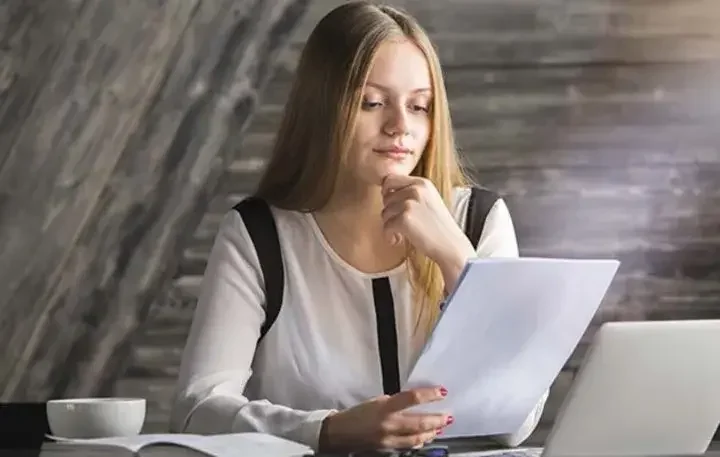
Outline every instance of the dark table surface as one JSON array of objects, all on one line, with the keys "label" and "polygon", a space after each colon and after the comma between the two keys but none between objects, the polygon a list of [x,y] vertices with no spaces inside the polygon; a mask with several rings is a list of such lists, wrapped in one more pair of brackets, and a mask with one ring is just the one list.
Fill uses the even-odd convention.
[{"label": "dark table surface", "polygon": [[[61,443],[51,443],[45,442],[41,449],[27,450],[16,449],[4,451],[0,450],[0,457],[73,457],[77,456],[90,457],[118,457],[132,455],[123,449],[85,449],[69,448]],[[438,443],[448,446],[453,457],[472,457],[485,455],[489,451],[501,452],[508,451],[489,444],[485,439],[460,439],[458,440],[444,440]],[[183,457],[197,454],[179,449],[165,448],[162,457]],[[720,443],[713,443],[707,453],[703,454],[706,457],[720,457]],[[363,453],[363,457],[371,457]],[[690,457],[679,455],[675,457]]]},{"label": "dark table surface", "polygon": [[[73,457],[77,456],[88,457],[125,457],[131,455],[128,451],[121,449],[104,448],[106,449],[71,448],[61,443],[44,442],[40,447],[30,449],[21,447],[0,449],[0,457]],[[488,446],[485,442],[469,440],[450,440],[440,443],[449,446],[451,456],[458,457],[472,457],[485,455],[489,450],[499,452],[504,450]],[[191,452],[176,449],[166,448],[162,455],[168,457],[198,455]],[[720,443],[714,443],[704,457],[720,457]],[[690,457],[679,455],[675,457]],[[331,457],[342,457],[335,455]]]},{"label": "dark table surface", "polygon": [[[0,404],[0,457],[67,457],[72,456],[95,457],[117,457],[130,455],[127,451],[111,449],[93,450],[84,449],[79,451],[75,448],[69,448],[59,443],[48,442],[46,436],[49,432],[44,403],[34,403],[32,404]],[[471,457],[490,450],[499,450],[496,444],[481,438],[468,438],[464,439],[438,440],[437,444],[447,445],[451,451],[451,455],[457,457]],[[705,457],[720,457],[720,442],[713,442]],[[176,452],[172,448],[166,453],[162,453],[168,457],[190,455],[186,452]],[[529,447],[540,446],[543,440],[541,436],[539,441],[530,441],[525,445]]]}]

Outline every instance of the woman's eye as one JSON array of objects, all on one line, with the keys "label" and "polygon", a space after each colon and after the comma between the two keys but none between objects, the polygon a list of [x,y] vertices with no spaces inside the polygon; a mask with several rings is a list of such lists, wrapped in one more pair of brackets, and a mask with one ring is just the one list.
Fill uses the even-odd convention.
[{"label": "woman's eye", "polygon": [[412,108],[414,111],[429,112],[429,107],[422,105],[413,105]]},{"label": "woman's eye", "polygon": [[382,103],[381,102],[371,101],[365,100],[367,101],[363,101],[362,107],[365,109],[370,109],[378,107],[382,105]]}]

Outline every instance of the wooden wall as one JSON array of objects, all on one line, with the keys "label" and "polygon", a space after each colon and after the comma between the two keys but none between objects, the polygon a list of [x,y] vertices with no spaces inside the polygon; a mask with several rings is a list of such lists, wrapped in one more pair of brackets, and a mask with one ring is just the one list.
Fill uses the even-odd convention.
[{"label": "wooden wall", "polygon": [[145,320],[155,298],[171,283],[185,244],[207,209],[222,172],[236,156],[235,151],[275,61],[306,6],[307,0],[182,0],[169,2],[84,0],[11,0],[0,2],[0,401],[44,401],[49,398],[109,394],[127,365],[131,338]]},{"label": "wooden wall", "polygon": [[[405,0],[392,2],[413,12],[434,38],[443,62],[458,141],[480,182],[503,193],[514,217],[523,255],[616,257],[622,261],[621,270],[599,313],[597,321],[612,319],[720,318],[720,138],[716,130],[720,116],[720,3],[716,0]],[[149,430],[163,427],[198,284],[222,213],[243,195],[251,191],[266,160],[298,54],[309,31],[319,18],[340,1],[314,0],[264,97],[242,146],[209,210],[185,251],[172,294],[175,305],[160,308],[153,324],[136,342],[134,363],[117,386],[118,393],[146,395],[152,399]],[[554,387],[543,425],[548,426],[572,379],[572,372],[584,348],[582,344]]]}]

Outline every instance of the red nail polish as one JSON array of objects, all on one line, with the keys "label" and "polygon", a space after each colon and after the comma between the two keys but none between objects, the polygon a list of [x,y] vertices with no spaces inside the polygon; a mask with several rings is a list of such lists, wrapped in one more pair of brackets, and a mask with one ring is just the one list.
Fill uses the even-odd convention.
[{"label": "red nail polish", "polygon": [[442,429],[438,429],[436,432],[436,435],[441,435],[443,434],[443,430]]},{"label": "red nail polish", "polygon": [[439,389],[441,396],[445,397],[446,396],[448,392],[446,388],[444,387],[442,387]]},{"label": "red nail polish", "polygon": [[449,425],[453,423],[454,422],[454,418],[453,416],[449,416],[447,419],[446,424]]}]

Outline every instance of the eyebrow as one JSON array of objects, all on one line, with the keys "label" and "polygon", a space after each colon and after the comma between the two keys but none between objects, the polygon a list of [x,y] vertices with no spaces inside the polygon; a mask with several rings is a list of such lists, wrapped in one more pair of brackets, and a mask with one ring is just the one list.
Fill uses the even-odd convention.
[{"label": "eyebrow", "polygon": [[[388,92],[393,92],[395,91],[391,88],[387,86],[380,84],[368,81],[366,84],[368,86],[374,87],[381,90]],[[417,93],[430,92],[433,90],[432,89],[428,87],[424,87],[422,88],[418,88],[411,91],[413,93]]]}]

